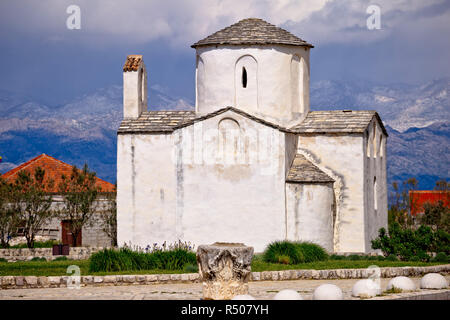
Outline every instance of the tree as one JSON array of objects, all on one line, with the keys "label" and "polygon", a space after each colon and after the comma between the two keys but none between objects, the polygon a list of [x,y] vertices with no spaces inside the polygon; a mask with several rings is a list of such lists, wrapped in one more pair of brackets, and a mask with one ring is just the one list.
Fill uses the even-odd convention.
[{"label": "tree", "polygon": [[60,193],[63,199],[63,207],[59,209],[59,214],[63,219],[67,219],[71,221],[68,227],[69,230],[72,234],[73,246],[77,246],[77,240],[82,230],[83,226],[91,222],[91,218],[95,211],[97,206],[96,201],[99,189],[96,185],[96,173],[90,171],[86,163],[81,170],[74,166],[72,168],[71,177],[61,176],[62,180],[58,187]]},{"label": "tree", "polygon": [[18,204],[16,208],[24,228],[24,235],[26,239],[28,248],[34,248],[35,237],[41,227],[49,222],[54,215],[54,211],[51,210],[52,196],[46,191],[52,188],[53,184],[52,180],[45,181],[45,170],[39,167],[37,167],[32,175],[27,171],[20,171],[15,182],[17,201]]},{"label": "tree", "polygon": [[117,246],[117,212],[116,195],[116,191],[106,193],[106,200],[103,205],[102,211],[100,213],[100,219],[102,223],[102,229],[105,234],[111,239],[113,246]]},{"label": "tree", "polygon": [[19,214],[18,203],[19,205],[17,188],[13,185],[7,182],[0,176],[0,246],[3,248],[8,248],[10,239],[15,235],[20,222],[20,218]]},{"label": "tree", "polygon": [[418,183],[417,179],[413,178],[410,178],[402,183],[402,188],[400,189],[398,182],[393,182],[394,195],[391,194],[391,204],[388,211],[388,223],[390,226],[394,223],[399,223],[403,227],[408,227],[412,226],[414,222],[412,217],[410,213],[410,209],[414,206],[413,200],[410,199],[409,195],[409,191],[417,189]]}]

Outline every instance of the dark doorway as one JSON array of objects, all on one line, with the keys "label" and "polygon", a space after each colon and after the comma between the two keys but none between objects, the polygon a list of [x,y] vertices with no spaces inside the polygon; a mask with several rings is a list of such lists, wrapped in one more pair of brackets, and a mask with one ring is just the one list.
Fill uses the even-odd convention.
[{"label": "dark doorway", "polygon": [[[62,230],[62,243],[68,245],[73,246],[73,236],[70,230],[70,228],[72,221],[70,220],[64,220],[61,222]],[[76,245],[77,247],[82,245],[82,233],[81,230],[79,234],[76,241]]]}]

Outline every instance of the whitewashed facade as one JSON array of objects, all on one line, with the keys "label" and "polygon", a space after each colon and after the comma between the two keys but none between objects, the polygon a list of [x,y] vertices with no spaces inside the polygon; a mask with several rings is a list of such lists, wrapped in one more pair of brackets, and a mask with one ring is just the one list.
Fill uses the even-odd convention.
[{"label": "whitewashed facade", "polygon": [[146,111],[146,73],[143,57],[138,55],[128,56],[124,69],[124,118],[118,131],[117,180],[118,244],[129,243],[142,246],[181,239],[198,245],[216,242],[241,242],[254,247],[256,252],[261,252],[272,241],[285,239],[316,242],[331,252],[371,252],[370,240],[376,237],[378,229],[387,225],[386,165],[386,131],[377,113],[373,111],[309,111],[309,52],[313,46],[285,31],[258,19],[245,19],[194,44],[196,51],[196,111]]}]

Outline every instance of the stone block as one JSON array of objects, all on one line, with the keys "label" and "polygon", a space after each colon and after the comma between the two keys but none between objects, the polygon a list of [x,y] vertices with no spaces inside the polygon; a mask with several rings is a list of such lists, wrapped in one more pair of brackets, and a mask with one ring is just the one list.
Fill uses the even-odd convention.
[{"label": "stone block", "polygon": [[156,282],[158,280],[157,275],[153,275],[155,274],[151,275],[145,275],[145,280],[147,283]]},{"label": "stone block", "polygon": [[28,287],[29,286],[33,287],[37,286],[38,280],[39,279],[35,276],[26,276],[25,279],[25,281]]},{"label": "stone block", "polygon": [[41,287],[45,288],[49,286],[49,282],[48,277],[44,276],[40,276],[39,278],[38,276],[38,281],[39,287]]},{"label": "stone block", "polygon": [[117,281],[117,279],[115,275],[110,275],[108,276],[104,276],[103,278],[103,282],[106,283],[116,283]]},{"label": "stone block", "polygon": [[61,282],[61,278],[58,276],[52,276],[48,277],[49,284],[53,286],[59,286]]},{"label": "stone block", "polygon": [[132,283],[136,282],[136,276],[134,275],[124,275],[123,278],[123,282],[128,283]]},{"label": "stone block", "polygon": [[19,287],[20,287],[24,286],[25,282],[24,284],[24,277],[20,276],[16,276],[15,279],[15,285]]},{"label": "stone block", "polygon": [[[251,263],[253,255],[253,247],[249,247],[239,243],[215,243],[211,245],[199,245],[197,252],[197,260],[202,281],[203,281],[203,299],[210,300],[228,300],[238,295],[244,295],[248,294],[248,284],[251,274]],[[278,280],[279,272],[272,273],[272,277],[276,276]]]}]

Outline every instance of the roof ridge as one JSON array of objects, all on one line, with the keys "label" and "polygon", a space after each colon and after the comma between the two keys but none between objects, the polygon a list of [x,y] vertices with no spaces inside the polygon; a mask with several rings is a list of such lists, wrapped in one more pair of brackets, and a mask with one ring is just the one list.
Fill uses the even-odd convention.
[{"label": "roof ridge", "polygon": [[190,46],[194,48],[198,46],[220,44],[228,45],[251,44],[259,45],[268,44],[279,44],[300,46],[315,47],[288,31],[284,29],[259,18],[246,18],[221,29],[202,39]]},{"label": "roof ridge", "polygon": [[47,154],[43,153],[27,161],[12,169],[3,174],[2,177],[6,178],[14,174],[23,169],[24,169],[32,163]]},{"label": "roof ridge", "polygon": [[332,178],[304,155],[300,153],[296,153],[288,172],[288,174],[286,178],[286,182],[301,183],[301,182],[318,183],[328,183],[336,181]]}]

